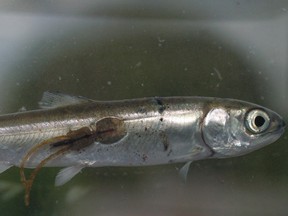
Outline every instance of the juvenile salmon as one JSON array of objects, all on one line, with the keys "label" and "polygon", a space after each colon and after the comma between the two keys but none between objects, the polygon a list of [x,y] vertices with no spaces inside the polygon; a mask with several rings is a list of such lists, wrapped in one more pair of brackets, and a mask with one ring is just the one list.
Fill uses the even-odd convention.
[{"label": "juvenile salmon", "polygon": [[[159,97],[117,101],[96,101],[80,97],[71,96],[55,92],[45,92],[39,104],[42,109],[33,111],[16,113],[0,116],[0,173],[12,166],[17,166],[21,168],[21,179],[26,188],[26,205],[29,204],[29,194],[34,178],[42,166],[57,167],[66,167],[59,172],[56,178],[55,185],[62,185],[71,179],[85,167],[116,166],[141,166],[174,163],[186,163],[179,173],[186,177],[191,161],[210,158],[224,158],[238,156],[251,152],[275,141],[284,133],[285,123],[279,115],[269,109],[250,103],[238,100],[200,97],[171,97],[163,98]],[[23,168],[36,168],[28,180],[25,176]]]}]

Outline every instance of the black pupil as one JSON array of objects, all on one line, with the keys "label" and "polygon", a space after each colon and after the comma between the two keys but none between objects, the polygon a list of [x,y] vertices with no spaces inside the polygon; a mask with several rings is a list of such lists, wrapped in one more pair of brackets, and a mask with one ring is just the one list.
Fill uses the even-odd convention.
[{"label": "black pupil", "polygon": [[265,119],[261,116],[257,116],[255,119],[255,125],[258,127],[262,127],[264,125],[265,121]]}]

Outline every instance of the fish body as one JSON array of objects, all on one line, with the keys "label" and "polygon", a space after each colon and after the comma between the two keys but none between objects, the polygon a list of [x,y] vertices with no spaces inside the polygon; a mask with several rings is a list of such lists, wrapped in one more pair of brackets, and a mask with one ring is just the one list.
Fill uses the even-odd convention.
[{"label": "fish body", "polygon": [[[0,160],[6,163],[10,163],[18,167],[23,157],[31,147],[45,140],[55,137],[65,135],[70,131],[74,131],[84,127],[88,127],[95,124],[99,121],[106,118],[116,118],[124,123],[125,133],[122,138],[111,143],[96,142],[80,151],[72,151],[65,154],[48,163],[47,166],[54,166],[59,167],[75,165],[96,166],[134,166],[164,164],[175,162],[183,162],[205,158],[211,156],[212,152],[202,139],[201,126],[205,112],[204,108],[209,99],[205,100],[202,98],[148,98],[132,100],[107,102],[91,101],[54,108],[5,115],[0,117]],[[48,147],[42,149],[27,162],[27,167],[33,168],[44,158],[50,153],[51,149]]]},{"label": "fish body", "polygon": [[[29,168],[33,168],[59,149],[68,147],[66,151],[46,161],[44,166],[57,167],[68,167],[60,175],[59,185],[64,183],[70,179],[84,167],[115,166],[141,166],[195,161],[200,159],[233,157],[245,154],[253,151],[271,143],[278,139],[284,131],[285,123],[279,115],[269,109],[250,103],[237,100],[202,97],[171,97],[164,98],[158,97],[117,101],[95,101],[85,98],[66,95],[59,93],[45,92],[40,103],[42,109],[28,112],[22,112],[0,116],[0,172],[12,166],[21,166]],[[47,141],[40,147],[36,150],[35,146]],[[35,147],[35,152],[27,153]],[[182,173],[187,173],[187,166]],[[23,160],[26,154],[26,160],[24,164]]]}]

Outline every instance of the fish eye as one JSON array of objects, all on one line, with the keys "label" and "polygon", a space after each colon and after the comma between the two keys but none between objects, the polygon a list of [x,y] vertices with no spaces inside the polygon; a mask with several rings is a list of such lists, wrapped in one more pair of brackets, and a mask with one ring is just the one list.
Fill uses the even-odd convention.
[{"label": "fish eye", "polygon": [[253,110],[249,111],[246,117],[245,123],[248,130],[253,133],[260,133],[264,131],[269,128],[270,123],[270,119],[268,115],[265,111],[257,109],[255,110]]}]

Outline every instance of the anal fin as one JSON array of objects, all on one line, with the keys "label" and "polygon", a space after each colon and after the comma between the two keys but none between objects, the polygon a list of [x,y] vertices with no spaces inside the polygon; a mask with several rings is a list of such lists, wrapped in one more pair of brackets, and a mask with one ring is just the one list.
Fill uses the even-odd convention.
[{"label": "anal fin", "polygon": [[85,167],[81,166],[70,166],[72,167],[67,167],[60,170],[60,171],[57,175],[55,179],[55,186],[59,186],[63,185],[69,181],[76,175]]}]

